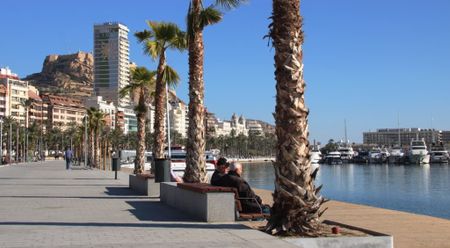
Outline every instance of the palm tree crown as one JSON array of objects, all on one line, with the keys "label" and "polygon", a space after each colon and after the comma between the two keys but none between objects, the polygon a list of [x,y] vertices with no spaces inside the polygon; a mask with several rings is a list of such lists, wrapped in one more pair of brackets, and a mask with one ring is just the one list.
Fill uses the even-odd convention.
[{"label": "palm tree crown", "polygon": [[156,75],[155,96],[155,117],[154,128],[155,136],[153,150],[153,156],[156,158],[164,158],[164,143],[165,139],[164,122],[166,109],[165,102],[166,96],[165,87],[168,83],[174,85],[179,81],[179,77],[174,70],[166,65],[166,49],[173,49],[181,51],[186,50],[186,36],[185,32],[181,31],[176,24],[171,23],[147,21],[147,23],[150,29],[135,33],[135,35],[140,42],[144,44],[144,53],[148,55],[153,59],[159,58]]},{"label": "palm tree crown", "polygon": [[153,91],[155,82],[155,78],[156,72],[147,70],[145,67],[136,67],[132,72],[132,82],[121,90],[120,93],[121,96],[130,95],[134,92],[138,91],[139,97],[138,104],[135,108],[137,115],[138,126],[137,135],[138,141],[136,149],[136,159],[134,173],[139,174],[143,173],[144,169],[145,159],[145,152],[146,148],[145,143],[145,130],[147,107],[147,102],[149,93]]}]

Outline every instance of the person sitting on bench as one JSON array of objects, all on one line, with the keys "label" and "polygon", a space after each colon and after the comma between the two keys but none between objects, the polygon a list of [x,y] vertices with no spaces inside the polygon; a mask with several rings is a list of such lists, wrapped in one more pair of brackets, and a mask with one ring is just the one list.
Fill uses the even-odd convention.
[{"label": "person sitting on bench", "polygon": [[216,186],[232,187],[234,186],[229,183],[231,183],[230,179],[227,175],[229,164],[226,158],[222,157],[220,157],[217,162],[216,168],[212,176],[210,181],[211,185]]},{"label": "person sitting on bench", "polygon": [[230,163],[228,175],[231,180],[235,182],[235,187],[238,189],[239,197],[242,198],[241,202],[242,208],[244,213],[250,213],[261,212],[266,214],[270,214],[270,206],[263,204],[262,200],[251,188],[247,181],[245,181],[242,177],[243,168],[241,163],[237,162]]}]

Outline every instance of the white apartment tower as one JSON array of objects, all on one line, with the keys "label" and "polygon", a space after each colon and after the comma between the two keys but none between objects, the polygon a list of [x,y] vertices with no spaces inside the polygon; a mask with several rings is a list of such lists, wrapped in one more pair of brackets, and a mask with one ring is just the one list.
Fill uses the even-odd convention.
[{"label": "white apartment tower", "polygon": [[119,98],[119,90],[129,84],[130,78],[129,44],[128,37],[129,29],[124,24],[112,22],[94,25],[94,88],[96,96],[102,96],[104,100],[113,102],[115,106],[122,107],[126,107],[130,104],[130,100],[128,97],[124,98]]}]

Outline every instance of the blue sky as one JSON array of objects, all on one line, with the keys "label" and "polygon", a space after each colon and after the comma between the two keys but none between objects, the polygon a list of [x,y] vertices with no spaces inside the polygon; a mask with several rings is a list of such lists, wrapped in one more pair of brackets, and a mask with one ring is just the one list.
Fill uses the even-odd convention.
[{"label": "blue sky", "polygon": [[[358,142],[362,141],[362,132],[387,127],[396,127],[399,114],[401,127],[436,128],[450,130],[450,27],[450,0],[421,1],[417,0],[380,0],[376,1],[360,0],[316,0],[302,2],[302,12],[306,38],[304,48],[305,78],[307,85],[306,101],[310,111],[310,138],[325,142],[330,138],[341,139],[344,135],[344,119],[346,119],[350,140]],[[2,27],[0,42],[0,67],[8,66],[22,77],[40,71],[45,56],[49,54],[65,54],[79,51],[92,51],[93,41],[93,24],[109,21],[118,21],[127,25],[132,33],[146,28],[145,20],[166,21],[174,22],[184,28],[188,1],[175,0],[129,1],[89,0],[69,1],[45,0],[2,0],[0,20]],[[271,0],[252,0],[238,9],[226,13],[223,22],[205,29],[205,70],[206,106],[221,119],[229,119],[233,112],[251,118],[260,119],[273,123],[272,113],[275,105],[275,84],[273,72],[273,50],[262,38],[267,32],[271,10]],[[182,81],[177,90],[181,99],[188,101],[187,71],[187,53],[169,52],[168,57],[169,63],[180,73]],[[142,48],[130,34],[131,61],[154,70],[157,66],[147,57],[142,54]]]}]

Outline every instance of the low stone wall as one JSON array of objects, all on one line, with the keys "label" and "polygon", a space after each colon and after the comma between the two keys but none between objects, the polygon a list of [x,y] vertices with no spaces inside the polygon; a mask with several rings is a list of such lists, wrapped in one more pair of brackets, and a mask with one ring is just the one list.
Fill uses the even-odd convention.
[{"label": "low stone wall", "polygon": [[198,220],[209,222],[235,222],[235,210],[234,193],[228,192],[213,192],[201,193],[188,190],[177,187],[177,183],[169,182],[161,183],[160,192],[160,198],[163,203],[187,213]]},{"label": "low stone wall", "polygon": [[129,177],[129,187],[136,192],[140,194],[146,195],[150,197],[159,197],[160,195],[160,183],[156,183],[154,178],[151,178],[147,176],[136,175],[134,174],[130,174]]}]

